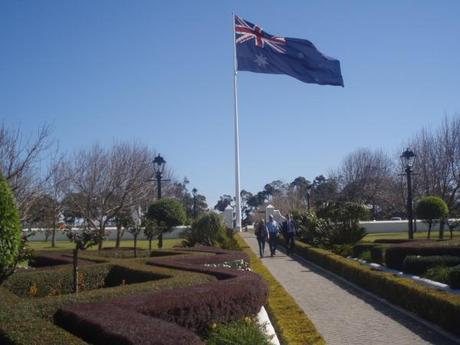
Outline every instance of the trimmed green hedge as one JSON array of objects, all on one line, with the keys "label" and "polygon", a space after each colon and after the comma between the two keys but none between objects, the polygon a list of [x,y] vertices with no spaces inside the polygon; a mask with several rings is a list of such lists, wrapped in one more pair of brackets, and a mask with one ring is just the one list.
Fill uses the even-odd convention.
[{"label": "trimmed green hedge", "polygon": [[408,279],[404,278],[385,272],[377,271],[353,261],[334,254],[329,251],[312,247],[306,244],[300,242],[296,242],[296,249],[298,254],[306,259],[315,263],[322,267],[339,275],[365,289],[430,321],[452,332],[460,335],[460,296],[451,294],[444,291],[439,291]]},{"label": "trimmed green hedge", "polygon": [[460,256],[460,243],[453,244],[450,242],[415,242],[393,245],[387,248],[385,252],[385,263],[387,267],[400,270],[402,269],[404,259],[409,255],[432,256],[443,255]]},{"label": "trimmed green hedge", "polygon": [[251,268],[268,282],[269,288],[269,293],[268,304],[266,308],[275,329],[278,337],[282,345],[326,345],[324,340],[308,317],[284,288],[271,274],[258,257],[252,251],[238,234],[235,238],[239,246],[250,258],[251,264]]},{"label": "trimmed green hedge", "polygon": [[438,266],[444,266],[449,267],[453,266],[460,265],[460,257],[452,256],[444,255],[446,256],[424,256],[410,255],[405,258],[403,262],[403,272],[415,274],[422,274],[430,268]]}]

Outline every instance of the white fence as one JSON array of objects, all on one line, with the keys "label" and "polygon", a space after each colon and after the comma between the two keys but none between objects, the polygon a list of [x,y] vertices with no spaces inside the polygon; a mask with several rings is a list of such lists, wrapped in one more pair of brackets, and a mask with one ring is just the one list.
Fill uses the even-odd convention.
[{"label": "white fence", "polygon": [[[380,233],[403,232],[408,232],[408,220],[393,220],[395,221],[387,220],[384,221],[361,221],[360,224],[369,233]],[[428,224],[420,220],[417,220],[417,231],[428,231]],[[432,231],[439,231],[439,223],[432,225]],[[445,227],[445,230],[448,231],[448,227]]]},{"label": "white fence", "polygon": [[[26,229],[22,232],[25,234],[32,234],[28,239],[30,241],[45,241],[46,237],[46,229],[39,229],[33,228],[30,230]],[[167,233],[163,233],[163,239],[174,239],[181,238],[181,233],[189,227],[185,226],[177,226],[179,227],[174,227],[172,231]],[[106,230],[107,235],[106,239],[112,240],[116,240],[116,227],[107,227]],[[64,231],[56,230],[56,240],[60,241],[64,240],[68,241],[69,240]],[[125,230],[123,235],[122,240],[133,240],[133,235]],[[138,237],[138,240],[142,240],[146,238],[145,237],[142,230]],[[51,234],[49,231],[49,236],[48,240],[51,240]],[[71,230],[79,231],[78,227]]]}]

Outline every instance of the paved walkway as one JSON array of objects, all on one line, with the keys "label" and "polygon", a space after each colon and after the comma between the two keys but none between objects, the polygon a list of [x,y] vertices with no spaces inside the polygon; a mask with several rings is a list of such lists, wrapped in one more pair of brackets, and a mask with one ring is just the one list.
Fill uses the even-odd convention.
[{"label": "paved walkway", "polygon": [[[376,298],[365,293],[344,281],[297,256],[292,258],[278,251],[276,256],[262,258],[263,262],[273,275],[291,295],[312,321],[329,345],[378,345],[382,344],[401,345],[423,345],[427,344],[444,345],[460,344],[429,328],[425,325],[395,308],[390,306]],[[254,252],[258,254],[257,240],[253,234],[243,232],[242,236]]]}]

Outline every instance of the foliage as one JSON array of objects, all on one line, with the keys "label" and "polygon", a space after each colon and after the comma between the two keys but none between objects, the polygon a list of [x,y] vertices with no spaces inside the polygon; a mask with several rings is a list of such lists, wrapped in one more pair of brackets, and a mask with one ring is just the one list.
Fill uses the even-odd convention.
[{"label": "foliage", "polygon": [[225,194],[219,197],[221,198],[219,199],[214,207],[214,209],[219,211],[222,212],[224,211],[227,206],[231,205],[233,198],[229,195]]},{"label": "foliage", "polygon": [[[428,223],[429,227],[427,237],[430,238],[431,230],[433,223],[437,220],[443,221],[447,217],[449,210],[447,205],[441,198],[434,196],[426,196],[421,199],[418,203],[416,207],[416,213],[418,218],[422,219]],[[440,231],[439,237],[442,238],[442,231]]]},{"label": "foliage", "polygon": [[173,227],[186,223],[186,214],[183,205],[178,201],[174,199],[170,198],[164,198],[159,200],[158,200],[151,204],[148,210],[147,217],[150,220],[156,222],[158,231],[158,247],[162,248],[163,244],[163,240],[162,236],[164,232],[171,231]]},{"label": "foliage", "polygon": [[359,226],[359,219],[365,219],[368,215],[368,210],[363,206],[359,204],[350,202],[346,202],[338,203],[331,203],[317,211],[316,215],[310,212],[297,212],[293,215],[294,219],[300,230],[303,238],[306,242],[314,245],[328,247],[338,244],[354,244],[363,238],[366,234],[365,229]]},{"label": "foliage", "polygon": [[429,256],[409,255],[404,258],[402,270],[405,272],[419,275],[425,272],[429,269],[438,266],[443,266],[447,267],[459,265],[460,263],[460,257],[454,256],[445,255]]},{"label": "foliage", "polygon": [[217,246],[226,249],[234,249],[235,246],[232,234],[228,233],[222,219],[218,214],[213,213],[209,213],[201,216],[192,224],[191,228],[186,230],[184,233],[185,238],[184,243],[187,246],[194,246],[197,244],[208,246]]},{"label": "foliage", "polygon": [[339,244],[335,245],[332,245],[330,249],[334,253],[344,257],[348,257],[352,255],[353,251],[353,246],[349,244]]},{"label": "foliage", "polygon": [[247,319],[234,322],[229,324],[219,325],[212,329],[207,338],[206,345],[212,345],[271,345],[270,338],[263,332],[263,326],[258,325],[254,320],[247,318]]},{"label": "foliage", "polygon": [[451,271],[451,268],[446,266],[436,266],[434,267],[430,268],[421,276],[425,278],[435,281],[447,284],[449,283],[449,275]]},{"label": "foliage", "polygon": [[170,231],[172,227],[180,225],[184,223],[186,219],[185,211],[182,204],[175,199],[167,198],[163,198],[156,201],[150,205],[147,216],[150,220],[154,220],[163,227],[164,231]]},{"label": "foliage", "polygon": [[308,260],[322,267],[339,275],[357,285],[373,293],[434,323],[459,335],[458,321],[460,318],[460,296],[446,293],[423,285],[414,281],[385,272],[374,270],[357,262],[335,255],[329,251],[319,248],[315,248],[303,243],[297,243],[296,253]]},{"label": "foliage", "polygon": [[236,236],[237,243],[243,251],[249,255],[253,271],[259,274],[268,282],[269,290],[268,304],[266,306],[271,321],[282,344],[297,345],[302,345],[306,344],[315,345],[326,345],[324,340],[308,317],[295,301],[283,287],[273,276],[259,258],[251,250],[240,236]]},{"label": "foliage", "polygon": [[21,228],[19,219],[19,215],[12,192],[8,184],[4,178],[0,175],[0,286],[7,277],[13,273],[16,267],[23,248],[23,244],[21,238]]},{"label": "foliage", "polygon": [[446,203],[440,198],[435,196],[425,196],[417,203],[416,210],[417,217],[426,221],[429,222],[433,221],[435,219],[441,219],[447,216],[448,212],[448,208]]}]

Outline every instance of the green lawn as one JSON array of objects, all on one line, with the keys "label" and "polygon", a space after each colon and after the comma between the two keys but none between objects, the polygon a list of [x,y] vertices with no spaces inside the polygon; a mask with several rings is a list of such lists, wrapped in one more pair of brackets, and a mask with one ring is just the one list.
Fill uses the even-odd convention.
[{"label": "green lawn", "polygon": [[[397,233],[373,233],[366,235],[362,241],[371,242],[377,239],[408,239],[408,232],[399,232]],[[428,233],[423,231],[419,231],[414,234],[414,239],[426,239]],[[438,231],[431,231],[431,239],[438,239]],[[460,231],[454,231],[453,236],[454,234],[454,239],[460,239]],[[444,235],[444,239],[450,239],[450,232],[445,230]]]},{"label": "green lawn", "polygon": [[[54,250],[73,249],[75,245],[69,241],[56,241],[56,247],[54,248],[51,247],[51,241],[49,240],[48,242],[40,241],[31,241],[27,243],[29,247],[34,250]],[[168,249],[173,247],[174,245],[179,244],[184,240],[182,239],[163,239],[163,249]],[[137,243],[138,248],[148,249],[148,240],[139,240]],[[115,247],[115,240],[107,240],[103,242],[103,248]],[[121,240],[121,247],[133,247],[133,240]],[[152,249],[157,249],[157,239],[152,242]],[[90,250],[97,250],[97,245],[88,249]]]}]

